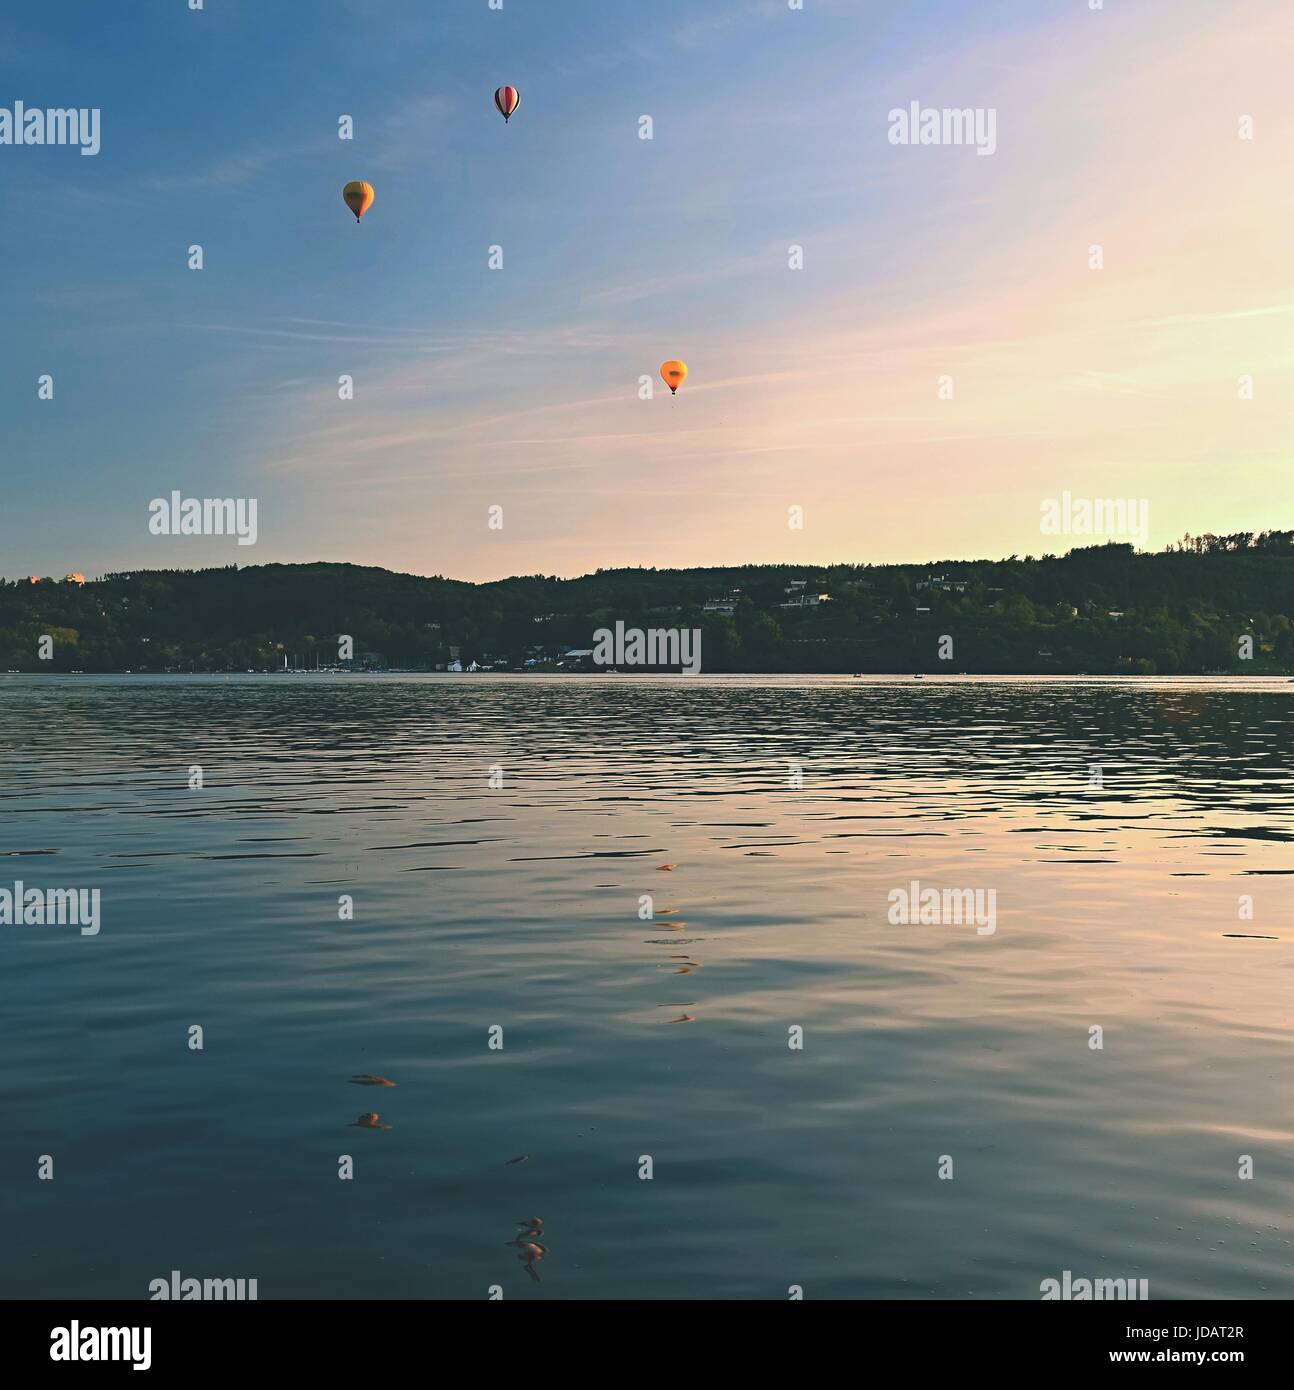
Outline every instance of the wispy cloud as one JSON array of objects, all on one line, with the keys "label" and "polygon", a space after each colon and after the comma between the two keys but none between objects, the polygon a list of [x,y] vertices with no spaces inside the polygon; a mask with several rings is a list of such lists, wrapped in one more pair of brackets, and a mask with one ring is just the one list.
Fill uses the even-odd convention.
[{"label": "wispy cloud", "polygon": [[215,191],[242,188],[264,178],[276,169],[311,155],[319,156],[324,148],[322,141],[316,140],[292,145],[264,143],[241,151],[223,155],[194,167],[148,176],[141,180],[142,187],[151,191],[173,193],[189,190],[208,190]]}]

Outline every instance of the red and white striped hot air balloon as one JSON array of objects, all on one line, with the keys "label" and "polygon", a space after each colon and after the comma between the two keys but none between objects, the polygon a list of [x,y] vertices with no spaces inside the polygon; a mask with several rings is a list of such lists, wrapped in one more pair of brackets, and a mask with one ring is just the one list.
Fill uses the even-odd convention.
[{"label": "red and white striped hot air balloon", "polygon": [[520,96],[518,90],[511,86],[503,86],[495,91],[494,100],[496,107],[503,116],[506,124],[519,105]]}]

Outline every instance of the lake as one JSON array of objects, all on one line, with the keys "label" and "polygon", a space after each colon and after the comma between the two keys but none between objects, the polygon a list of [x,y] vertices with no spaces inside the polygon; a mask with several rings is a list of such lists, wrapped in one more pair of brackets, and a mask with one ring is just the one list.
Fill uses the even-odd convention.
[{"label": "lake", "polygon": [[[1294,684],[1279,680],[275,676],[0,678],[0,887],[100,889],[99,933],[59,924],[0,925],[2,1295],[146,1299],[156,1278],[256,1278],[260,1298],[336,1298],[757,1298],[1035,1298],[1048,1277],[1147,1279],[1150,1299],[1294,1297],[1294,976]],[[507,1243],[531,1216],[544,1219],[543,1260],[528,1264]]]}]

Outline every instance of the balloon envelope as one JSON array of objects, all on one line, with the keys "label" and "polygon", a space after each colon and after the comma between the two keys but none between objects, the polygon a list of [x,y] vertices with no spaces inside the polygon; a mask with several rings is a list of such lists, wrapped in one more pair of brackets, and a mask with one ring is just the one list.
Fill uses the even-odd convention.
[{"label": "balloon envelope", "polygon": [[356,217],[357,222],[372,205],[375,195],[372,185],[363,181],[351,181],[345,185],[342,191],[343,200]]},{"label": "balloon envelope", "polygon": [[685,363],[679,360],[669,360],[661,364],[660,373],[662,378],[670,388],[672,393],[676,393],[677,388],[687,376],[688,369]]},{"label": "balloon envelope", "polygon": [[513,86],[503,86],[496,90],[494,97],[496,107],[504,117],[506,123],[519,105],[519,92]]}]

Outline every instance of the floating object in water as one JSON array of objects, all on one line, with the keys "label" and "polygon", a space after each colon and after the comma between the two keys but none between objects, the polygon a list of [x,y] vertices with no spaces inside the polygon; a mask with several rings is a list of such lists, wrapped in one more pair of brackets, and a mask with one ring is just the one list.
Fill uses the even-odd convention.
[{"label": "floating object in water", "polygon": [[371,1086],[393,1087],[397,1084],[386,1078],[370,1074],[362,1074],[350,1077],[350,1083]]},{"label": "floating object in water", "polygon": [[695,1021],[694,1016],[688,1014],[684,1014],[679,1017],[668,1021],[673,1024]]},{"label": "floating object in water", "polygon": [[522,1163],[528,1161],[530,1156],[527,1154],[522,1154],[509,1159],[504,1166],[510,1166]]},{"label": "floating object in water", "polygon": [[[693,961],[688,956],[673,956],[671,959],[683,962],[673,973],[678,974],[688,974],[694,969],[698,969],[703,968],[700,963]],[[663,966],[660,968],[668,968],[668,966]]]},{"label": "floating object in water", "polygon": [[656,871],[673,871],[678,865],[670,863],[658,866]]},{"label": "floating object in water", "polygon": [[382,1130],[390,1130],[392,1126],[380,1124],[380,1115],[375,1112],[367,1112],[359,1116],[352,1127],[359,1127]]},{"label": "floating object in water", "polygon": [[1282,938],[1275,936],[1255,934],[1226,933],[1222,934],[1224,938],[1239,939],[1251,939],[1278,940]]},{"label": "floating object in water", "polygon": [[[528,1250],[535,1242],[535,1238],[543,1234],[542,1229],[532,1229],[523,1231],[514,1239],[504,1243],[506,1247],[513,1247],[523,1250]],[[538,1248],[546,1251],[547,1247],[539,1245]]]},{"label": "floating object in water", "polygon": [[518,1258],[524,1265],[528,1274],[536,1282],[541,1282],[540,1277],[534,1266],[549,1253],[548,1248],[538,1243],[519,1241]]},{"label": "floating object in water", "polygon": [[527,1272],[535,1282],[541,1282],[534,1266],[549,1253],[548,1248],[536,1239],[543,1234],[544,1218],[533,1217],[517,1223],[519,1234],[504,1245],[518,1250],[518,1259],[525,1265]]}]

